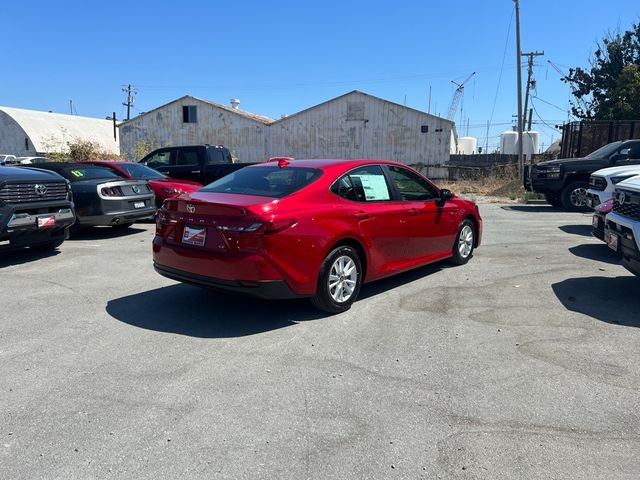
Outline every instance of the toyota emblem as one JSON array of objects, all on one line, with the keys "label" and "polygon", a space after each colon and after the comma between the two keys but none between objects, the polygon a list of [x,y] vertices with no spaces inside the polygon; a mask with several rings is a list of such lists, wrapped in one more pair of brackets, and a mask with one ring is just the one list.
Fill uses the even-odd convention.
[{"label": "toyota emblem", "polygon": [[47,193],[47,186],[45,185],[40,184],[36,184],[34,188],[37,195],[42,197],[43,196]]},{"label": "toyota emblem", "polygon": [[620,192],[618,198],[618,200],[621,205],[625,203],[626,197],[626,196],[624,192]]},{"label": "toyota emblem", "polygon": [[187,212],[191,214],[195,213],[195,206],[192,204],[187,204],[186,207]]},{"label": "toyota emblem", "polygon": [[137,194],[141,194],[139,193],[141,192],[139,186],[135,185],[132,188],[133,192]]}]

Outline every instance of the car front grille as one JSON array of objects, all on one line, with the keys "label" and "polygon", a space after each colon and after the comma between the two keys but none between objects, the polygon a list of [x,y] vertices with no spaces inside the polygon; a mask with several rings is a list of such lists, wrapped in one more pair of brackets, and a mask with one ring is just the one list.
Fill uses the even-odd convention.
[{"label": "car front grille", "polygon": [[600,191],[604,191],[607,185],[606,179],[602,177],[597,177],[591,176],[589,181],[589,185],[592,189]]},{"label": "car front grille", "polygon": [[24,183],[20,184],[7,184],[0,188],[0,201],[10,204],[18,204],[45,201],[54,201],[65,200],[67,197],[67,189],[65,183]]},{"label": "car front grille", "polygon": [[623,216],[631,218],[635,220],[640,220],[640,194],[626,190],[616,190],[614,198],[613,212]]}]

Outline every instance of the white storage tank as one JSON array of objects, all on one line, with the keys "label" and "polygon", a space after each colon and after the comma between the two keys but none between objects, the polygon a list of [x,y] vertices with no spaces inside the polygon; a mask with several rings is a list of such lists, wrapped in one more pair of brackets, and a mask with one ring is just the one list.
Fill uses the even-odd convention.
[{"label": "white storage tank", "polygon": [[540,133],[536,131],[527,131],[523,133],[523,154],[526,159],[531,159],[534,154],[538,153],[539,147]]},{"label": "white storage tank", "polygon": [[500,136],[500,153],[510,155],[518,155],[518,142],[517,144],[518,136],[518,132],[512,131],[504,131]]},{"label": "white storage tank", "polygon": [[477,150],[477,138],[473,137],[460,137],[458,140],[458,146],[457,148],[458,154],[468,155],[475,154]]},{"label": "white storage tank", "polygon": [[[523,134],[523,157],[530,159],[534,154],[538,153],[540,137],[540,133],[536,131],[525,131]],[[505,154],[514,155],[518,155],[518,132],[512,131],[506,131],[501,134],[501,153]]]}]

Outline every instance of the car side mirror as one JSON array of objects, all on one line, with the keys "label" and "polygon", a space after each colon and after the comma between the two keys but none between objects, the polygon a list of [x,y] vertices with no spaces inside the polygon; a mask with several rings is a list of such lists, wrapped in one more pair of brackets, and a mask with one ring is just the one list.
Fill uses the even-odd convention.
[{"label": "car side mirror", "polygon": [[448,189],[441,189],[440,192],[440,196],[439,203],[442,204],[446,203],[446,202],[454,197],[454,194]]}]

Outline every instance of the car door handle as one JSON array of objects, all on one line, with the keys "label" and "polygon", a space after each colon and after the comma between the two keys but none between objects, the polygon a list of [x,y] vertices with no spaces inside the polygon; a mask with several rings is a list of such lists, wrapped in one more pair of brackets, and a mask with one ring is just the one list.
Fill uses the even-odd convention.
[{"label": "car door handle", "polygon": [[193,170],[189,173],[197,174],[201,173],[200,170]]},{"label": "car door handle", "polygon": [[355,212],[354,216],[359,219],[364,219],[371,218],[371,214],[368,213],[363,211],[360,211],[356,213]]},{"label": "car door handle", "polygon": [[414,216],[419,214],[419,211],[417,209],[413,208],[407,211],[408,214]]}]

